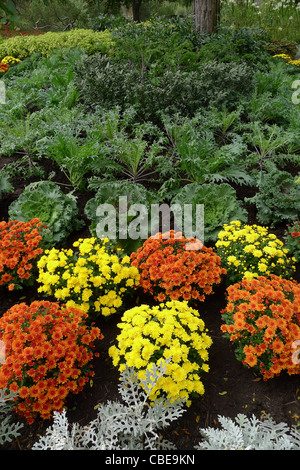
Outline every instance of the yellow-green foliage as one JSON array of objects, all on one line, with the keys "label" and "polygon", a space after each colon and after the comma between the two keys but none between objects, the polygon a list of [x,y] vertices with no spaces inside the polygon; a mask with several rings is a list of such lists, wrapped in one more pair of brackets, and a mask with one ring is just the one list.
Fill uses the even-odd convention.
[{"label": "yellow-green foliage", "polygon": [[36,36],[19,36],[10,38],[4,41],[0,46],[0,60],[6,56],[11,56],[23,60],[34,53],[39,53],[45,56],[49,56],[53,50],[60,48],[73,48],[77,47],[84,48],[87,54],[90,55],[97,52],[108,53],[112,44],[110,32],[108,30],[98,32],[86,29],[74,29],[74,30],[63,32],[48,32],[42,35]]}]

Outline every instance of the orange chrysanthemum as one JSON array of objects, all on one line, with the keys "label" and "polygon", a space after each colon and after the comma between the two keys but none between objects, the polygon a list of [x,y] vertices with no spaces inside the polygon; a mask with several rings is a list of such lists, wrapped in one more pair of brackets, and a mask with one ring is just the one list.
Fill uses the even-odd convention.
[{"label": "orange chrysanthemum", "polygon": [[0,63],[0,72],[4,73],[8,70],[9,66],[8,64],[1,62]]},{"label": "orange chrysanthemum", "polygon": [[196,239],[185,239],[181,233],[175,233],[171,231],[163,234],[161,233],[149,238],[137,252],[131,255],[131,264],[139,269],[140,275],[140,286],[147,292],[153,294],[154,298],[159,301],[172,300],[184,300],[188,301],[193,300],[203,301],[205,297],[213,292],[213,286],[219,284],[222,279],[222,275],[227,272],[221,266],[221,261],[211,248],[204,247],[200,241]]},{"label": "orange chrysanthemum", "polygon": [[15,220],[8,222],[4,221],[0,222],[0,285],[7,285],[9,290],[13,290],[17,287],[21,287],[32,283],[33,276],[32,275],[39,257],[43,253],[42,244],[42,237],[39,230],[43,227],[39,219],[35,218],[28,222],[24,222]]},{"label": "orange chrysanthemum", "polygon": [[225,336],[237,345],[235,352],[238,359],[248,367],[252,367],[263,375],[264,381],[275,376],[284,370],[289,374],[298,374],[300,370],[300,364],[293,359],[293,345],[295,341],[300,339],[300,316],[298,307],[300,303],[300,285],[295,281],[290,281],[271,274],[270,278],[262,277],[251,280],[245,279],[239,283],[229,286],[227,290],[228,295],[226,308],[222,312],[223,323],[221,329]]},{"label": "orange chrysanthemum", "polygon": [[[19,393],[16,403],[16,411],[31,424],[37,415],[48,420],[54,410],[61,411],[65,399],[70,392],[75,393],[79,392],[92,374],[90,362],[93,356],[94,341],[103,337],[99,329],[94,327],[89,328],[85,323],[87,316],[83,311],[72,308],[61,308],[59,304],[46,301],[37,301],[28,306],[24,303],[16,305],[6,312],[0,320],[0,340],[5,342],[5,361],[0,366],[0,388],[6,388]],[[57,335],[54,339],[51,331],[60,332],[60,343],[57,343]]]}]

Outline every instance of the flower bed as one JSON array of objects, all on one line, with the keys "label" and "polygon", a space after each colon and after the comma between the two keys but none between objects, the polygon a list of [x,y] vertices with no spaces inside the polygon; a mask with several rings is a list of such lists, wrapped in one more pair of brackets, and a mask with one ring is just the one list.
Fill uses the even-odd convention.
[{"label": "flower bed", "polygon": [[[118,398],[119,368],[131,363],[140,375],[147,374],[148,366],[172,358],[165,378],[154,391],[152,399],[167,395],[173,400],[179,395],[189,400],[187,414],[169,430],[179,447],[190,450],[199,439],[198,428],[216,424],[219,413],[232,416],[240,412],[269,413],[279,421],[293,423],[299,419],[299,376],[295,356],[299,331],[297,306],[298,298],[299,266],[284,244],[285,223],[300,214],[297,200],[299,163],[298,109],[291,99],[298,66],[274,59],[263,51],[263,40],[251,31],[227,31],[201,45],[198,37],[173,24],[166,42],[158,40],[162,30],[142,27],[115,32],[114,54],[86,55],[81,49],[59,50],[47,57],[57,35],[47,35],[49,41],[11,41],[8,45],[42,44],[46,47],[44,56],[32,55],[3,75],[8,105],[0,108],[1,126],[0,218],[7,221],[10,208],[29,183],[49,179],[77,204],[79,219],[87,224],[74,227],[65,221],[66,237],[49,240],[50,248],[34,258],[40,272],[29,277],[33,284],[18,292],[16,279],[2,278],[0,310],[8,343],[7,354],[12,355],[14,363],[22,364],[30,394],[30,404],[20,374],[5,383],[14,391],[20,389],[23,410],[29,420],[65,405],[73,421],[86,423],[102,401]],[[88,364],[82,364],[83,394],[64,393],[77,390],[73,381],[64,388],[55,381],[56,398],[51,380],[63,379],[65,360],[51,319],[47,333],[54,351],[62,353],[51,377],[42,376],[47,357],[29,356],[26,364],[20,352],[33,344],[10,344],[9,331],[11,327],[30,335],[29,317],[34,299],[44,303],[46,296],[59,312],[70,313],[62,328],[72,325],[80,309],[86,329],[93,319],[105,337],[94,348],[102,352],[100,359],[89,356],[96,373],[88,382]],[[113,246],[91,237],[87,202],[94,199],[93,211],[95,216],[100,203],[109,203],[110,214],[119,211],[115,225],[138,228],[138,222],[147,221],[151,204],[174,201],[187,182],[188,196],[179,204],[204,203],[214,227],[214,236],[204,242],[175,237],[175,233],[147,240],[133,255],[125,242],[127,253],[118,250],[124,234]],[[271,229],[257,225],[258,213],[251,203],[255,194],[268,195],[268,213],[275,217]],[[226,201],[214,206],[210,197],[221,184],[234,192],[233,210],[225,213]],[[36,192],[35,207],[41,208],[41,219],[64,221],[65,210],[58,212],[52,204],[45,202],[43,211]],[[141,188],[146,190],[143,218],[134,218],[142,190],[134,198],[128,188],[137,189],[137,176]],[[26,428],[20,446],[36,433],[42,434],[45,423],[37,418],[30,428]],[[220,327],[222,309],[226,326],[232,342],[223,337]],[[149,53],[149,67],[141,72],[140,59]],[[90,334],[79,334],[74,351]],[[185,56],[176,60],[183,42],[186,38]],[[119,196],[125,196],[129,206],[120,208]],[[48,403],[45,397],[48,390],[57,401]],[[216,233],[226,221],[228,226],[219,232],[219,242],[215,244]],[[21,317],[16,323],[5,321],[11,315]],[[274,181],[281,180],[281,192],[274,190]],[[4,252],[8,272],[11,252]],[[37,399],[48,409],[41,414]],[[43,382],[39,391],[32,376]],[[13,238],[7,235],[5,243],[9,249]],[[227,301],[225,294],[225,279],[229,286]],[[149,40],[146,51],[142,43],[145,37]],[[10,369],[1,364],[0,369],[8,374]],[[152,54],[154,43],[162,48]],[[93,218],[94,229],[100,220]],[[291,236],[299,232],[293,226]],[[279,209],[275,202],[282,197]],[[33,319],[34,329],[41,332]],[[187,249],[191,241],[195,249]],[[237,346],[238,361],[233,350]]]}]

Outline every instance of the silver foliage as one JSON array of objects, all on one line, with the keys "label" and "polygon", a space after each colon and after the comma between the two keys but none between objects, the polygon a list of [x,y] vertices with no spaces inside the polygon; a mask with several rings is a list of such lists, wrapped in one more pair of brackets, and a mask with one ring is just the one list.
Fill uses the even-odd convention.
[{"label": "silver foliage", "polygon": [[55,412],[53,426],[47,429],[45,435],[33,446],[33,450],[143,450],[174,449],[173,444],[161,438],[159,434],[160,429],[167,426],[182,415],[184,402],[179,400],[171,404],[167,399],[157,399],[152,406],[148,406],[148,397],[158,380],[165,372],[166,366],[157,366],[153,364],[151,370],[148,370],[145,379],[138,380],[137,376],[133,368],[127,368],[121,375],[119,390],[123,402],[109,402],[99,405],[96,419],[90,422],[87,426],[81,427],[76,423],[71,426],[69,425],[65,410],[61,413]]},{"label": "silver foliage", "polygon": [[20,423],[12,423],[12,414],[14,405],[13,401],[17,394],[10,391],[6,389],[0,389],[0,446],[6,442],[10,442],[14,439],[20,435],[20,430],[24,425]]},{"label": "silver foliage", "polygon": [[195,448],[198,450],[300,450],[300,432],[295,428],[289,428],[287,424],[283,423],[277,424],[272,418],[267,415],[265,419],[260,420],[253,415],[249,418],[242,414],[238,414],[234,421],[223,416],[217,417],[221,425],[221,429],[211,428],[201,429],[200,431],[204,439]]}]

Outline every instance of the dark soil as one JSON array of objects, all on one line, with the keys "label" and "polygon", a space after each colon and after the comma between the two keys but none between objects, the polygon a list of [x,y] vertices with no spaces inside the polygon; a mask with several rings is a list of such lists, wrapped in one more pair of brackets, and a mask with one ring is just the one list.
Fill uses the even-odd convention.
[{"label": "dark soil", "polygon": [[[172,441],[178,450],[193,450],[201,439],[200,428],[211,426],[218,426],[218,415],[235,418],[238,413],[243,413],[250,417],[254,413],[258,418],[263,414],[269,414],[278,422],[285,422],[290,426],[296,424],[300,418],[300,377],[283,374],[266,382],[242,365],[235,357],[231,343],[222,337],[220,330],[221,322],[220,310],[226,305],[225,293],[226,289],[224,284],[217,287],[214,294],[208,297],[203,304],[199,305],[199,312],[213,340],[209,353],[210,372],[202,376],[206,394],[194,400],[181,418],[163,431],[164,437]],[[118,385],[119,374],[108,355],[108,348],[113,344],[119,331],[117,326],[121,316],[113,316],[107,319],[99,318],[97,324],[104,335],[104,339],[96,343],[96,350],[100,353],[100,357],[93,360],[95,375],[92,386],[87,385],[82,393],[70,397],[66,403],[69,422],[77,422],[83,425],[96,418],[97,413],[95,405],[108,401],[119,400]],[[25,422],[18,439],[4,446],[2,450],[29,450],[52,422],[39,420],[30,426]],[[14,304],[23,301],[28,303],[41,298],[34,287],[18,293],[0,290],[0,316]],[[22,191],[29,181],[18,177],[11,180],[15,189],[14,193],[5,195],[1,201],[0,220],[7,220],[7,210],[9,205]],[[80,217],[84,218],[83,210],[87,200],[92,197],[92,193],[78,192],[78,204]],[[254,188],[236,187],[239,199],[251,195]],[[89,236],[88,229],[83,229],[80,233],[72,234],[68,242],[69,246],[78,237]],[[254,206],[247,206],[249,213],[249,223],[256,223]],[[57,170],[55,181],[65,182],[62,174]],[[276,235],[282,236],[284,226],[276,228]],[[139,292],[139,302],[146,303],[147,299]],[[300,266],[298,265],[295,280],[300,281]],[[51,169],[48,162],[43,162],[48,174]],[[1,156],[0,167],[9,161]],[[32,181],[40,178],[31,178]]]}]

